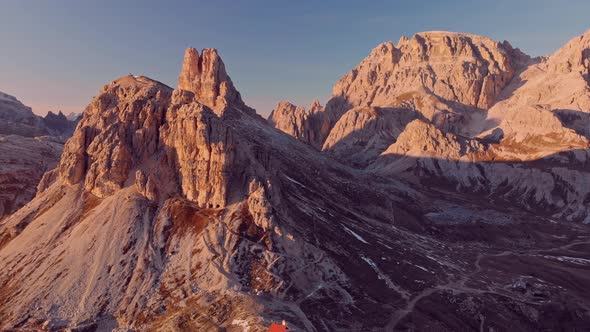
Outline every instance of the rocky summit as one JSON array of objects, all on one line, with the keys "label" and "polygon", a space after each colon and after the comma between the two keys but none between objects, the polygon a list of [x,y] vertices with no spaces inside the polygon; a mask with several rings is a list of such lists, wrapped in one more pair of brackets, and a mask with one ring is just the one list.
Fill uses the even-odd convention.
[{"label": "rocky summit", "polygon": [[[30,331],[267,331],[271,324],[282,321],[293,331],[498,331],[583,330],[590,325],[590,103],[590,31],[576,38],[548,58],[532,58],[507,43],[469,34],[445,32],[426,32],[377,46],[359,65],[337,82],[325,107],[316,101],[307,109],[282,101],[266,121],[246,104],[231,80],[217,50],[187,48],[176,89],[144,76],[124,76],[104,86],[88,105],[54,168],[48,164],[33,200],[0,221],[0,329]],[[51,123],[66,116],[53,114]]]}]

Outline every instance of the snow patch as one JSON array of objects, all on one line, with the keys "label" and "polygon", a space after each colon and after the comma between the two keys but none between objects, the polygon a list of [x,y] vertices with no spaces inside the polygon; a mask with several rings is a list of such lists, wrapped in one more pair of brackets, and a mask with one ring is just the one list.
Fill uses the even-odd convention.
[{"label": "snow patch", "polygon": [[576,257],[562,256],[554,256],[542,255],[543,258],[556,260],[562,262],[566,262],[575,264],[580,265],[590,265],[590,259],[580,258]]},{"label": "snow patch", "polygon": [[416,267],[417,267],[422,270],[427,272],[431,272],[431,271],[419,265],[415,264],[412,264]]},{"label": "snow patch", "polygon": [[388,249],[393,250],[393,248],[386,244],[381,242],[379,242],[380,244]]},{"label": "snow patch", "polygon": [[301,186],[302,187],[306,188],[306,186],[299,182],[288,176],[283,174],[288,180],[292,182]]},{"label": "snow patch", "polygon": [[345,226],[342,226],[348,233],[352,235],[358,240],[366,244],[371,244],[365,240],[365,239],[355,232]]}]

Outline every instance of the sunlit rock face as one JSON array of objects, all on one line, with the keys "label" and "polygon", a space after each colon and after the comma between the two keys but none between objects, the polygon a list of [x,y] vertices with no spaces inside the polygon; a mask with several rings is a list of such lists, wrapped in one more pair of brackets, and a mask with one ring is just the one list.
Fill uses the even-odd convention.
[{"label": "sunlit rock face", "polygon": [[321,128],[317,126],[322,124],[316,120],[316,115],[323,111],[323,107],[318,100],[314,100],[307,110],[305,108],[294,105],[286,101],[281,101],[271,113],[268,119],[269,123],[276,128],[288,134],[313,146],[318,146],[320,143],[320,137],[318,137],[318,133]]},{"label": "sunlit rock face", "polygon": [[[590,31],[573,39],[552,55],[528,67],[514,79],[510,86],[505,89],[503,100],[494,105],[488,112],[488,120],[483,127],[483,136],[494,130],[500,129],[506,137],[510,138],[516,143],[523,144],[531,148],[552,152],[556,152],[570,148],[584,148],[585,141],[590,135],[590,93],[589,67],[590,59]],[[546,141],[538,147],[534,146],[536,140]]]},{"label": "sunlit rock face", "polygon": [[241,98],[240,94],[235,88],[231,80],[226,71],[225,66],[216,49],[208,48],[203,49],[200,55],[196,49],[192,48],[188,48],[185,53],[184,60],[178,82],[178,89],[193,92],[197,101],[218,112],[230,106],[252,114],[256,112],[244,104]]},{"label": "sunlit rock face", "polygon": [[337,122],[347,111],[355,107],[386,107],[407,108],[415,110],[442,129],[464,135],[473,135],[478,128],[472,128],[485,115],[485,111],[495,104],[499,96],[518,71],[535,61],[506,42],[500,43],[484,37],[462,33],[442,32],[420,32],[410,39],[402,37],[396,45],[391,42],[386,42],[379,45],[360,63],[334,85],[332,95],[324,110],[313,117],[318,124],[314,127],[317,145],[322,146]]},{"label": "sunlit rock face", "polygon": [[459,33],[439,32],[426,32],[416,34],[410,39],[401,38],[397,45],[387,42],[378,46],[352,71],[346,75],[334,86],[333,95],[343,97],[350,105],[392,105],[407,93],[424,93],[434,95],[444,100],[482,109],[491,107],[502,90],[509,82],[521,65],[521,59],[515,57],[515,50],[506,43],[502,44],[484,37]]},{"label": "sunlit rock face", "polygon": [[60,176],[67,184],[76,184],[83,181],[85,189],[100,197],[105,197],[123,188],[131,170],[152,157],[160,147],[159,129],[164,120],[165,112],[170,100],[172,89],[160,83],[144,77],[126,76],[106,85],[101,92],[87,107],[75,133],[65,146],[59,167]]}]

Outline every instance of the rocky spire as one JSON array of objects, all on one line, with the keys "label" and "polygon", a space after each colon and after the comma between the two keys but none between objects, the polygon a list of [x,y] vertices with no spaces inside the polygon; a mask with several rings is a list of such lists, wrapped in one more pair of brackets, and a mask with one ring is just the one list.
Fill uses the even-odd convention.
[{"label": "rocky spire", "polygon": [[179,76],[178,85],[178,89],[189,91],[194,93],[196,99],[200,102],[216,111],[224,109],[227,105],[231,105],[247,112],[252,113],[256,112],[245,105],[241,98],[240,94],[235,88],[229,76],[226,71],[224,64],[216,49],[212,48],[207,48],[203,49],[200,56],[196,48],[188,48],[185,53],[182,69]]},{"label": "rocky spire", "polygon": [[315,99],[310,105],[308,111],[310,114],[314,114],[323,110],[323,107],[318,99]]}]

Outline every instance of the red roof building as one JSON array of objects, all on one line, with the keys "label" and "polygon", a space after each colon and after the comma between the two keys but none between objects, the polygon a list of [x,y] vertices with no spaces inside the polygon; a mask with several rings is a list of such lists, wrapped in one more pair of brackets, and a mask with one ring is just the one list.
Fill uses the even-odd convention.
[{"label": "red roof building", "polygon": [[280,324],[272,323],[270,327],[269,332],[284,332],[289,330],[287,326],[283,323],[284,324]]}]

